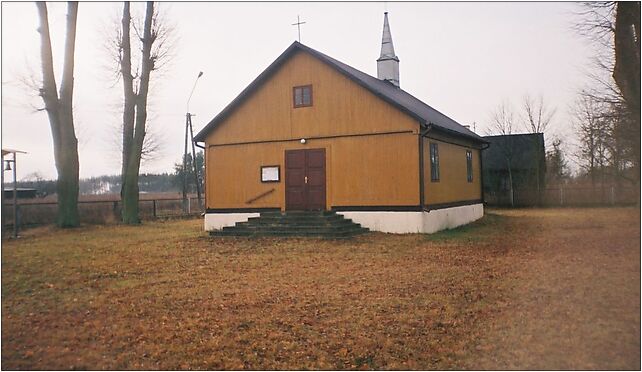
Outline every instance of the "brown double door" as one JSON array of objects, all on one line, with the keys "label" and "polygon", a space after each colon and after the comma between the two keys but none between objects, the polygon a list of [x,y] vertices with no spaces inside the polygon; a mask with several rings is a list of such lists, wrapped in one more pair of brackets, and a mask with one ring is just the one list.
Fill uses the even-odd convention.
[{"label": "brown double door", "polygon": [[325,155],[325,149],[307,149],[303,150],[285,150],[285,188],[286,210],[325,210],[326,192]]}]

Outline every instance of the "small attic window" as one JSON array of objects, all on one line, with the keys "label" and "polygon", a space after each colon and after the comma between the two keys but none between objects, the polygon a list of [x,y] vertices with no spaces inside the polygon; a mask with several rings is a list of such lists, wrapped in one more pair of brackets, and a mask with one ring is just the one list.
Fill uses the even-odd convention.
[{"label": "small attic window", "polygon": [[298,86],[293,88],[293,98],[294,108],[305,107],[312,106],[312,85],[305,86]]}]

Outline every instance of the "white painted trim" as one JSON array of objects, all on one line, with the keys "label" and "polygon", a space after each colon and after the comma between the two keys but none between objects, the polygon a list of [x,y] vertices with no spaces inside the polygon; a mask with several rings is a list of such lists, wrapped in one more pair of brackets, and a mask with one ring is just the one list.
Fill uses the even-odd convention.
[{"label": "white painted trim", "polygon": [[413,212],[351,211],[343,211],[338,213],[371,230],[389,233],[431,233],[464,225],[483,217],[484,212],[483,203],[470,205],[433,210],[428,212]]},{"label": "white painted trim", "polygon": [[204,220],[204,227],[205,231],[219,230],[226,226],[232,226],[239,222],[247,221],[251,217],[256,217],[260,216],[260,213],[206,213]]}]

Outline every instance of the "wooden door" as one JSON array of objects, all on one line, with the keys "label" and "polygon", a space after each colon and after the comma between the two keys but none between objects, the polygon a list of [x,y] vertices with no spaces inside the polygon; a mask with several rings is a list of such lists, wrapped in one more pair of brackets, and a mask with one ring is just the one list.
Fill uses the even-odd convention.
[{"label": "wooden door", "polygon": [[306,182],[306,194],[307,210],[324,210],[326,205],[326,185],[325,162],[325,149],[312,149],[310,150],[305,150],[306,158],[306,178],[304,179]]},{"label": "wooden door", "polygon": [[287,150],[285,153],[285,174],[286,210],[324,210],[326,197],[325,156],[325,149],[307,149],[305,150]]}]

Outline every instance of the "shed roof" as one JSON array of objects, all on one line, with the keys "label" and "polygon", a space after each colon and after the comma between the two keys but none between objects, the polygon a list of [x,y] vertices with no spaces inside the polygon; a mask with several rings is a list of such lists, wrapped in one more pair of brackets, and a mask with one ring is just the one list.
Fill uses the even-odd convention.
[{"label": "shed roof", "polygon": [[5,148],[1,150],[2,154],[3,157],[8,154],[13,153],[21,153],[26,154],[26,152],[24,151],[12,149]]},{"label": "shed roof", "polygon": [[542,163],[545,162],[545,150],[544,137],[543,133],[530,133],[528,134],[516,134],[487,136],[483,137],[490,143],[490,147],[482,152],[484,169],[489,170],[506,170],[507,166],[507,155],[511,160],[511,168],[514,170],[523,170],[536,169],[538,161]]},{"label": "shed roof", "polygon": [[242,102],[245,98],[274,72],[290,57],[297,51],[302,51],[310,54],[362,86],[389,103],[423,123],[430,125],[434,128],[458,136],[462,136],[477,142],[486,143],[484,139],[460,124],[391,83],[377,78],[356,69],[302,44],[295,41],[265,70],[195,136],[194,141],[203,141],[208,133]]}]

